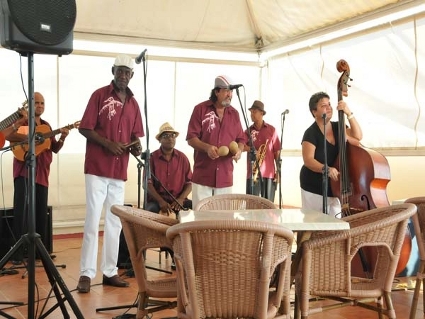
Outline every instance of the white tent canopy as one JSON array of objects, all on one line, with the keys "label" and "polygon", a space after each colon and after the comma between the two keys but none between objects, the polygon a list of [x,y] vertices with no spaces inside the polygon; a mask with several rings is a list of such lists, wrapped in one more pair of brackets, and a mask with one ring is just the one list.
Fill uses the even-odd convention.
[{"label": "white tent canopy", "polygon": [[77,0],[77,22],[74,30],[76,38],[97,39],[111,39],[144,44],[216,50],[253,52],[264,52],[302,39],[313,38],[332,31],[350,27],[361,22],[368,21],[393,13],[410,9],[423,3],[423,0],[374,0],[370,1],[358,0],[232,0],[215,0],[211,1],[189,0]]}]

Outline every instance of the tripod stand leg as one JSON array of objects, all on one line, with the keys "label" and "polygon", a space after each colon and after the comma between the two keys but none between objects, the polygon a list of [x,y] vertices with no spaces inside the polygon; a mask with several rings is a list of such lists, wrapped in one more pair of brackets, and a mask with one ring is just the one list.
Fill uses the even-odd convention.
[{"label": "tripod stand leg", "polygon": [[[12,305],[17,306],[24,305],[24,303],[22,302],[6,302],[0,301],[0,305]],[[8,319],[15,319],[14,317],[8,314],[1,310],[0,311],[0,316],[4,317]]]},{"label": "tripod stand leg", "polygon": [[[65,306],[64,301],[67,300],[71,307],[74,313],[78,319],[85,319],[68,289],[65,283],[61,277],[57,269],[49,255],[49,254],[38,236],[35,240],[36,247],[39,253],[44,267],[47,275],[51,284],[57,300],[58,304],[62,311],[62,313],[68,315],[66,318],[69,318],[66,307]],[[62,299],[58,286],[60,287],[65,297]],[[52,311],[48,311],[48,312],[38,318],[43,318]],[[57,309],[57,305],[53,307]]]},{"label": "tripod stand leg", "polygon": [[[6,254],[0,261],[0,269],[2,269],[12,256],[24,243],[28,241],[26,236],[22,236],[18,241]],[[0,300],[0,304],[17,305],[23,305],[23,303],[21,302],[1,302]],[[1,310],[0,311],[0,316],[2,316],[8,319],[15,319],[15,318],[7,314]]]},{"label": "tripod stand leg", "polygon": [[0,310],[0,316],[2,316],[8,319],[16,319],[14,317],[7,314]]},{"label": "tripod stand leg", "polygon": [[14,254],[24,243],[28,243],[27,235],[23,235],[16,243],[0,261],[0,269],[2,269]]}]

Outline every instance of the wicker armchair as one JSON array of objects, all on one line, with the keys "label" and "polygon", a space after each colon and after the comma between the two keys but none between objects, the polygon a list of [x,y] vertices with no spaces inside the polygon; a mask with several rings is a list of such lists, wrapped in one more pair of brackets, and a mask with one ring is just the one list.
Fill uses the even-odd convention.
[{"label": "wicker armchair", "polygon": [[[183,307],[179,307],[178,318],[256,318],[260,319],[275,318],[280,307],[282,314],[277,318],[290,318],[289,282],[290,274],[291,248],[293,237],[292,231],[281,226],[267,223],[242,220],[222,220],[218,221],[199,221],[183,223],[169,228],[167,232],[167,238],[173,242],[174,255],[177,268],[177,278],[179,293],[179,300]],[[279,278],[276,288],[269,289],[271,277],[277,268],[279,272]]]},{"label": "wicker armchair", "polygon": [[[381,319],[383,314],[390,318],[396,318],[396,316],[391,297],[391,290],[409,218],[416,213],[416,206],[412,204],[403,204],[379,208],[352,215],[343,219],[350,223],[350,230],[341,231],[317,232],[313,233],[310,239],[303,242],[302,263],[301,271],[296,275],[296,295],[295,318],[307,318],[310,314],[347,305],[354,305],[377,311]],[[372,278],[359,278],[351,276],[351,261],[360,248],[373,246],[377,251]],[[310,308],[309,299],[310,295],[338,301],[338,303],[329,304],[314,308]]]},{"label": "wicker armchair", "polygon": [[[406,200],[405,203],[411,203],[417,205],[417,214],[412,217],[412,220],[414,225],[415,233],[417,240],[417,244],[419,252],[420,260],[420,264],[417,275],[415,288],[410,314],[410,319],[415,319],[418,302],[420,293],[421,285],[422,283],[425,287],[425,196],[423,197],[413,197]],[[425,295],[423,295],[423,305],[425,305]],[[425,314],[425,308],[424,310],[424,316]]]},{"label": "wicker armchair", "polygon": [[166,309],[171,309],[176,307],[178,301],[173,301],[155,300],[150,298],[177,298],[177,290],[176,279],[174,276],[157,278],[150,280],[146,271],[144,253],[149,248],[153,248],[166,247],[171,249],[171,243],[166,237],[166,232],[169,227],[178,223],[178,221],[174,219],[140,209],[126,206],[117,205],[113,205],[110,210],[121,219],[122,226],[139,291],[138,308],[136,318],[144,318],[147,314]]},{"label": "wicker armchair", "polygon": [[276,208],[275,204],[271,201],[265,198],[253,195],[247,194],[222,194],[218,195],[215,195],[204,199],[198,202],[194,209],[195,211],[208,210],[233,210],[256,209],[265,209]]}]

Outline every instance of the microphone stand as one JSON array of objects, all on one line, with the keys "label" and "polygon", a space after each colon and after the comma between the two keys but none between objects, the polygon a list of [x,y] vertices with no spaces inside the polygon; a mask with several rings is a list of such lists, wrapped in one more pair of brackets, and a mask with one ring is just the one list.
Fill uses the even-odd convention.
[{"label": "microphone stand", "polygon": [[326,115],[325,112],[322,116],[324,128],[323,134],[324,136],[324,165],[322,169],[322,191],[323,203],[322,210],[324,214],[328,214],[327,196],[328,190],[328,173],[327,154],[327,150],[326,129]]},{"label": "microphone stand", "polygon": [[[146,126],[146,151],[142,153],[141,158],[144,159],[144,163],[145,171],[143,183],[144,187],[144,195],[143,208],[146,208],[147,198],[147,183],[151,176],[150,167],[150,161],[149,138],[149,131],[147,105],[147,99],[146,80],[147,74],[146,61],[145,54],[142,54],[143,69],[144,89],[144,110]],[[138,203],[138,208],[140,208],[140,192],[139,190]],[[139,172],[143,164],[139,162],[138,166]],[[140,174],[139,176],[139,186],[140,184]],[[145,50],[143,53],[147,52]]]},{"label": "microphone stand", "polygon": [[247,129],[249,141],[249,145],[250,149],[248,153],[250,165],[251,176],[250,181],[249,194],[254,194],[254,178],[253,174],[254,162],[257,166],[260,179],[260,195],[262,195],[263,194],[262,189],[262,178],[261,171],[259,166],[259,162],[256,156],[256,150],[253,143],[250,127],[248,122],[247,113],[243,107],[241,101],[238,87],[236,87],[236,91],[240,106],[242,111],[242,115]]},{"label": "microphone stand", "polygon": [[[281,155],[280,153],[277,166],[277,170],[279,181],[279,207],[281,210],[282,206],[282,193],[281,180],[282,182],[281,175],[281,168],[282,160]],[[284,125],[286,117],[286,112],[283,112],[281,118],[281,126],[280,145],[280,150],[282,150],[283,140],[283,135]]]}]

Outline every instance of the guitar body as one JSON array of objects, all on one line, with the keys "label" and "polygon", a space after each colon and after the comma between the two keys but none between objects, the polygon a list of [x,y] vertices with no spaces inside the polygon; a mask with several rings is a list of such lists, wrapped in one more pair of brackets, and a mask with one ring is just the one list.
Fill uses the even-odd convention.
[{"label": "guitar body", "polygon": [[[50,149],[51,145],[51,137],[61,133],[61,129],[56,129],[56,130],[52,131],[48,125],[42,124],[35,127],[36,135],[36,141],[34,153],[36,157],[37,156],[46,150]],[[27,153],[29,149],[29,143],[16,143],[10,146],[14,154],[15,158],[21,161],[24,161]],[[62,129],[66,129],[70,130],[70,129],[79,127],[80,121],[78,121],[73,124],[63,127]],[[20,127],[17,133],[28,135],[28,131],[27,127]],[[37,137],[40,137],[39,141],[37,141]]]},{"label": "guitar body", "polygon": [[[17,145],[17,144],[12,146],[12,150],[14,154],[15,158],[21,161],[24,161],[27,153],[29,149],[29,146],[26,142],[25,144]],[[37,156],[44,151],[51,148],[51,141],[49,136],[49,138],[45,138],[43,139],[45,140],[40,143],[36,142],[34,152],[35,156]],[[51,131],[48,125],[40,125],[36,126],[36,134],[40,136],[40,135],[43,136],[51,132]]]}]

